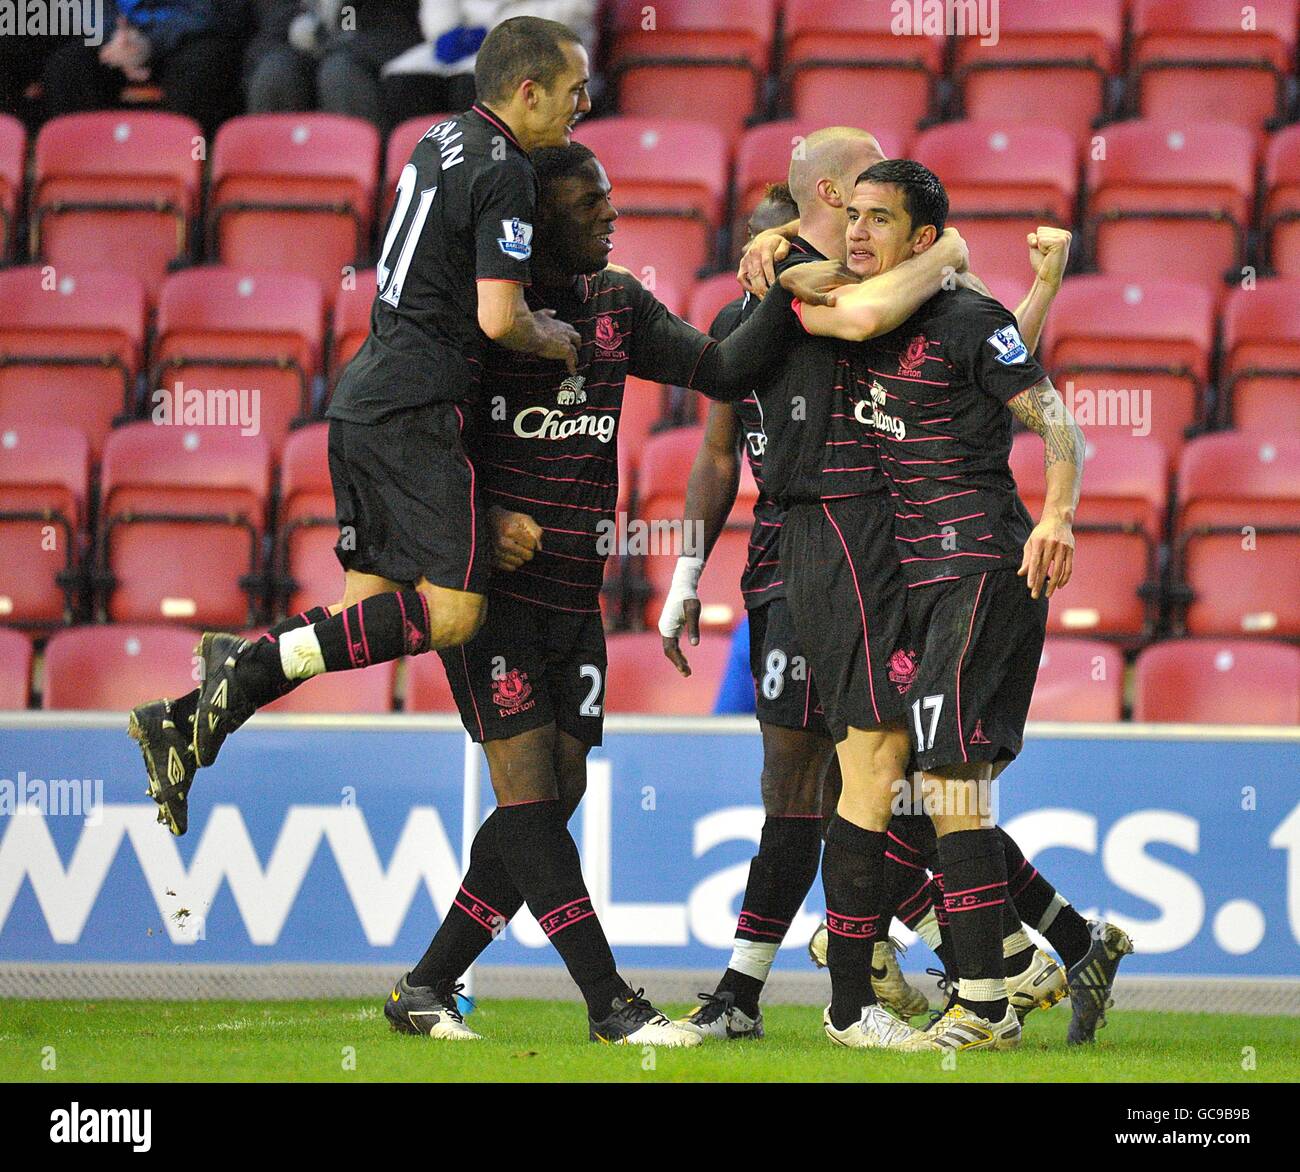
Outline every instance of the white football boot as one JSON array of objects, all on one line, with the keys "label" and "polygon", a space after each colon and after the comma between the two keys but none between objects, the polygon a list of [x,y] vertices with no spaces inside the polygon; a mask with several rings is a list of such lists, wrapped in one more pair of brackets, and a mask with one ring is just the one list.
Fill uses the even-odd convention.
[{"label": "white football boot", "polygon": [[829,1038],[839,1045],[850,1048],[894,1050],[904,1050],[909,1048],[908,1043],[921,1032],[894,1016],[881,1005],[874,1004],[863,1008],[860,1018],[856,1020],[843,1030],[837,1030],[832,1024],[829,1005],[824,1011],[824,1028]]},{"label": "white football boot", "polygon": [[684,1018],[674,1020],[672,1025],[697,1035],[702,1039],[741,1040],[746,1039],[756,1040],[765,1037],[761,1011],[753,1018],[734,1005],[734,995],[725,991],[711,994],[700,994],[701,1005]]},{"label": "white football boot", "polygon": [[1064,968],[1041,949],[1036,949],[1030,964],[1021,974],[1006,976],[1006,988],[1008,1001],[1022,1023],[1030,1012],[1036,1009],[1050,1009],[1068,995],[1068,979]]}]

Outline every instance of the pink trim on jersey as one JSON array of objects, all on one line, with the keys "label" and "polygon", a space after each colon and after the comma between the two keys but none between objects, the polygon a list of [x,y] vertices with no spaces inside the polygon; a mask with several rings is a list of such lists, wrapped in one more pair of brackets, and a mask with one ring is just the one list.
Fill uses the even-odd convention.
[{"label": "pink trim on jersey", "polygon": [[[345,639],[348,651],[348,655],[351,666],[354,668],[361,666],[357,662],[353,653],[353,649],[348,612],[351,608],[346,608],[342,611],[345,633]],[[357,604],[359,610],[360,604]]]},{"label": "pink trim on jersey", "polygon": [[469,693],[481,741],[485,734],[484,729],[470,677],[467,660],[463,643],[460,648],[466,688]]},{"label": "pink trim on jersey", "polygon": [[886,850],[884,857],[892,860],[896,863],[910,869],[918,870],[922,869],[917,864],[901,858],[890,851]]},{"label": "pink trim on jersey", "polygon": [[949,575],[908,584],[908,589],[942,582],[959,580],[960,575]]},{"label": "pink trim on jersey", "polygon": [[962,664],[971,641],[975,619],[984,584],[987,577],[986,573],[981,575],[980,581],[972,611],[966,642],[958,661],[956,673],[956,709],[959,743],[961,747],[964,763],[969,760],[966,750],[966,744],[962,725],[961,712],[960,685]]},{"label": "pink trim on jersey", "polygon": [[507,591],[494,586],[493,593],[512,598],[549,609],[576,614],[600,614],[599,607],[580,608],[563,606]]},{"label": "pink trim on jersey", "polygon": [[923,557],[917,556],[899,560],[901,565],[915,562],[934,562],[961,557],[971,557],[998,560],[1001,555],[993,555],[977,553],[960,552],[936,557]]},{"label": "pink trim on jersey", "polygon": [[[468,591],[476,554],[476,525],[475,488],[476,478],[474,466],[466,452],[465,461],[470,473],[470,533],[471,537],[470,550],[466,573],[462,589]],[[453,405],[459,421],[459,430],[463,435],[464,425],[464,418],[459,407]]]},{"label": "pink trim on jersey", "polygon": [[357,606],[358,621],[366,665],[372,663],[368,646],[368,642],[364,626],[364,612],[365,608],[364,601]]},{"label": "pink trim on jersey", "polygon": [[874,691],[874,682],[871,661],[868,628],[865,608],[856,573],[847,544],[839,527],[835,521],[828,506],[823,502],[824,513],[839,537],[846,556],[859,603],[868,672],[868,683],[873,712],[878,723],[880,719]]},{"label": "pink trim on jersey", "polygon": [[951,380],[941,382],[941,381],[912,378],[893,373],[888,373],[877,371],[872,368],[867,368],[870,373],[883,377],[905,382],[912,383],[945,387],[952,385]]},{"label": "pink trim on jersey", "polygon": [[583,506],[570,503],[530,497],[508,492],[488,486],[484,491],[493,495],[501,496],[534,504],[539,504],[566,509],[576,509],[600,513],[605,513],[609,510],[602,506]]}]

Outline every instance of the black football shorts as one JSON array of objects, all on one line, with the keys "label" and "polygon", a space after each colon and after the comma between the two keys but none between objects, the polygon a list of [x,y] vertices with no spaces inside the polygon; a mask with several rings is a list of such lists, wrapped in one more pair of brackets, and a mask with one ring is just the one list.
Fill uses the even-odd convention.
[{"label": "black football shorts", "polygon": [[749,663],[755,686],[756,716],[760,722],[778,727],[815,732],[823,736],[829,735],[823,710],[809,665],[796,637],[786,598],[775,599],[749,611]]},{"label": "black football shorts", "polygon": [[424,578],[436,586],[483,594],[492,571],[491,541],[477,488],[475,471],[464,450],[461,438],[462,414],[455,404],[435,403],[399,412],[373,425],[336,420],[329,421],[328,459],[340,535],[335,551],[344,569],[377,575],[405,585]]},{"label": "black football shorts", "polygon": [[1048,607],[1045,596],[1034,601],[1025,582],[1014,569],[1003,568],[908,590],[909,644],[899,658],[900,673],[910,678],[905,698],[915,754],[913,768],[927,770],[971,762],[1002,762],[1014,759],[1020,750],[1044,641]]},{"label": "black football shorts", "polygon": [[892,498],[883,494],[795,504],[787,510],[781,537],[781,564],[794,629],[812,668],[831,734],[837,742],[845,738],[849,727],[870,730],[904,723],[905,711],[901,692],[891,674],[891,662],[903,642],[906,623],[906,591],[894,542]]},{"label": "black football shorts", "polygon": [[508,738],[551,723],[589,747],[602,744],[607,657],[601,614],[557,611],[492,592],[489,597],[486,620],[476,636],[463,646],[439,650],[464,727],[476,742]]}]

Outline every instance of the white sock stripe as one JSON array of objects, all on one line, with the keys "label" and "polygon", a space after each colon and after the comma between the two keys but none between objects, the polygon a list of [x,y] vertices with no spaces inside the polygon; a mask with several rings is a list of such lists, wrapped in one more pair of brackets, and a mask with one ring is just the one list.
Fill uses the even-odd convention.
[{"label": "white sock stripe", "polygon": [[960,978],[958,982],[958,996],[964,1000],[988,1002],[997,1001],[1006,998],[1005,980],[999,979],[983,979],[975,980]]},{"label": "white sock stripe", "polygon": [[1053,896],[1051,901],[1037,925],[1037,930],[1041,933],[1045,933],[1063,908],[1070,906],[1069,901],[1065,900],[1058,891]]},{"label": "white sock stripe", "polygon": [[762,943],[736,938],[733,943],[733,950],[728,966],[735,971],[763,982],[767,980],[779,946],[774,943]]},{"label": "white sock stripe", "polygon": [[1003,946],[1004,959],[1014,956],[1033,946],[1023,927],[1004,937]]},{"label": "white sock stripe", "polygon": [[941,936],[933,907],[932,906],[913,929],[926,945],[934,952],[941,945]]},{"label": "white sock stripe", "polygon": [[282,669],[286,678],[290,680],[306,679],[325,672],[325,666],[320,646],[312,624],[288,632],[281,636],[278,643]]}]

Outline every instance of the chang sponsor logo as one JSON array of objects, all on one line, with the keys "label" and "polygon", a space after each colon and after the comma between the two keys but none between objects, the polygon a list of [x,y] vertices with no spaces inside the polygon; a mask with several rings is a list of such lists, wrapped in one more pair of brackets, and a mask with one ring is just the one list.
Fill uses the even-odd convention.
[{"label": "chang sponsor logo", "polygon": [[902,440],[906,435],[906,425],[903,420],[884,411],[888,392],[877,382],[873,382],[869,389],[870,399],[862,399],[855,402],[854,411],[854,418],[861,424],[872,427],[883,434],[891,436],[896,440]]},{"label": "chang sponsor logo", "polygon": [[541,406],[533,406],[520,411],[513,421],[513,433],[521,438],[554,441],[562,441],[578,436],[590,436],[604,443],[613,442],[617,427],[617,418],[609,414],[590,413],[568,416],[558,409]]}]

